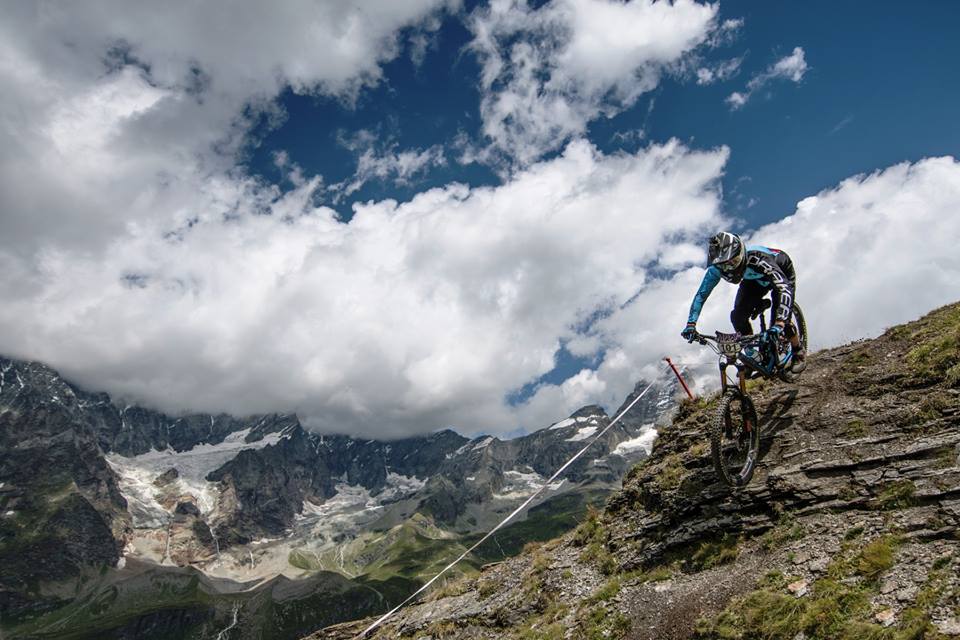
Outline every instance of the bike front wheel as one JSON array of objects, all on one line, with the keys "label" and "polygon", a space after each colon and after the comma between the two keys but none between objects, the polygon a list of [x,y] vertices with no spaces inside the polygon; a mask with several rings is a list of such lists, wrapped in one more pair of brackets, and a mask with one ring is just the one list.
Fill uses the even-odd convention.
[{"label": "bike front wheel", "polygon": [[722,395],[710,432],[712,455],[717,474],[725,484],[733,488],[744,487],[752,478],[759,453],[760,432],[756,411],[750,398],[735,388],[730,388]]}]

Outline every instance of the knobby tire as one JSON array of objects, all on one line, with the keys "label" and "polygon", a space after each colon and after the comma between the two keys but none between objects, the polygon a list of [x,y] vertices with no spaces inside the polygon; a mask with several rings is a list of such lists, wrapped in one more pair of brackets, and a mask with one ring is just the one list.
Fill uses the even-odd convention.
[{"label": "knobby tire", "polygon": [[[759,453],[760,431],[755,408],[750,398],[735,388],[730,388],[722,396],[710,429],[711,448],[714,465],[719,476],[729,487],[738,488],[745,486],[752,478]],[[733,446],[740,435],[744,425],[748,420],[751,427],[743,443],[746,447],[743,461],[734,463],[731,468],[724,454],[724,445]],[[734,429],[733,440],[726,436],[728,415]]]}]

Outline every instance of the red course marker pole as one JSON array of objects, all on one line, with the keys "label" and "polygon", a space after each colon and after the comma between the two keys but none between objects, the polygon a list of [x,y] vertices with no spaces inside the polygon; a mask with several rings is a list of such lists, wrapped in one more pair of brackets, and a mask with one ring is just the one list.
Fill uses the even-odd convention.
[{"label": "red course marker pole", "polygon": [[665,357],[664,359],[670,367],[677,378],[690,399],[694,399],[694,396],[680,373],[674,364],[669,357]]}]

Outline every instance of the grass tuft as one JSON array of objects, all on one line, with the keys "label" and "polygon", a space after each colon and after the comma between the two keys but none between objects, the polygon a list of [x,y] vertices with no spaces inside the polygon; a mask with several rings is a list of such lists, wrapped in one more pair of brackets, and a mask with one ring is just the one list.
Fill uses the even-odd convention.
[{"label": "grass tuft", "polygon": [[860,437],[865,436],[868,432],[867,426],[864,420],[860,419],[855,419],[848,422],[842,434],[847,437]]},{"label": "grass tuft", "polygon": [[685,397],[679,401],[674,419],[674,424],[678,423],[698,413],[704,412],[716,406],[719,399],[719,394],[713,394],[709,396],[698,396],[692,399]]},{"label": "grass tuft", "polygon": [[847,530],[843,536],[843,540],[848,541],[852,540],[858,537],[863,534],[864,530],[864,526],[858,525]]},{"label": "grass tuft", "polygon": [[873,582],[877,581],[880,575],[893,566],[895,556],[899,541],[896,536],[885,536],[876,539],[864,546],[854,562],[856,573],[862,576],[867,580]]},{"label": "grass tuft", "polygon": [[579,546],[586,546],[591,543],[601,541],[605,536],[605,531],[597,510],[591,506],[588,509],[586,517],[582,523],[577,528],[574,533],[573,540],[574,545]]},{"label": "grass tuft", "polygon": [[703,542],[690,558],[689,565],[696,570],[706,570],[732,562],[738,557],[738,539],[726,533],[721,539],[714,541]]},{"label": "grass tuft", "polygon": [[631,623],[629,619],[618,611],[608,611],[604,606],[598,606],[589,612],[580,630],[574,637],[590,640],[615,640],[623,637],[630,631]]},{"label": "grass tuft", "polygon": [[600,571],[605,575],[611,575],[616,571],[617,567],[616,561],[604,545],[599,542],[593,542],[587,546],[581,554],[580,558],[583,562],[592,563],[596,563]]},{"label": "grass tuft", "polygon": [[876,504],[879,509],[887,510],[892,509],[902,509],[915,505],[915,500],[916,486],[910,479],[905,479],[889,483],[884,486],[876,500]]},{"label": "grass tuft", "polygon": [[481,578],[477,583],[478,600],[482,601],[488,598],[492,595],[497,592],[501,585],[498,581],[492,578]]},{"label": "grass tuft", "polygon": [[679,487],[685,473],[685,469],[680,456],[677,454],[670,454],[663,458],[661,469],[656,478],[661,489],[669,491]]},{"label": "grass tuft", "polygon": [[760,548],[767,552],[779,548],[792,541],[798,540],[804,537],[805,531],[803,525],[797,522],[783,522],[763,534],[760,538]]},{"label": "grass tuft", "polygon": [[646,571],[640,570],[628,572],[622,575],[622,581],[629,582],[635,580],[640,583],[657,582],[665,581],[671,579],[676,573],[675,569],[669,566],[659,566]]},{"label": "grass tuft", "polygon": [[617,577],[612,577],[593,594],[589,597],[588,602],[595,603],[607,601],[613,598],[620,592],[621,586],[621,580]]},{"label": "grass tuft", "polygon": [[922,329],[914,335],[919,344],[909,351],[906,357],[907,362],[918,377],[926,381],[935,382],[943,378],[951,387],[960,383],[960,305],[951,305],[934,311],[918,323]]}]

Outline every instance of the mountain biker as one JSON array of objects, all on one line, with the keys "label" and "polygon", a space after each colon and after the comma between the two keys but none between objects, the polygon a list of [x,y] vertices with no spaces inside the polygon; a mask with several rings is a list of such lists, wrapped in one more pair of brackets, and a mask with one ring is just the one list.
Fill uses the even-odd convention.
[{"label": "mountain biker", "polygon": [[[728,232],[719,232],[710,239],[708,246],[708,261],[709,265],[691,305],[687,325],[681,333],[682,337],[691,342],[696,334],[696,324],[703,305],[721,278],[739,286],[734,307],[730,316],[734,329],[743,336],[753,334],[750,318],[759,308],[765,295],[770,291],[772,300],[769,337],[775,338],[785,331],[793,348],[792,370],[798,373],[805,368],[805,354],[790,320],[796,285],[796,274],[791,260],[786,252],[762,246],[746,246],[738,235]],[[770,343],[776,345],[776,339]]]}]

